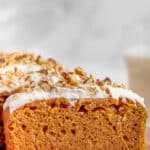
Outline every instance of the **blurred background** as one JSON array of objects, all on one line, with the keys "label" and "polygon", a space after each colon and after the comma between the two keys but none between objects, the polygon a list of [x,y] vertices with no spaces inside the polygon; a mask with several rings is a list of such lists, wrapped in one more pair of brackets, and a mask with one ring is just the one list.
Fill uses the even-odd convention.
[{"label": "blurred background", "polygon": [[91,72],[101,79],[107,76],[111,77],[113,81],[128,85],[128,76],[126,58],[129,55],[150,55],[150,1],[146,0],[139,1],[135,0],[128,0],[124,1],[118,0],[111,1],[111,0],[48,0],[40,1],[42,0],[23,0],[19,1],[15,0],[10,1],[6,0],[0,0],[0,50],[9,52],[19,50],[26,50],[30,52],[35,52],[44,56],[45,57],[53,57],[63,63],[65,67],[70,68],[77,66],[83,67],[86,71]]},{"label": "blurred background", "polygon": [[124,0],[126,1],[118,0],[42,0],[10,0],[0,0],[0,51],[7,52],[11,52],[19,50],[25,50],[43,55],[45,57],[54,57],[59,61],[67,68],[73,68],[76,66],[80,66],[88,72],[96,75],[96,77],[103,78],[106,76],[110,77],[113,81],[125,84],[145,98],[146,107],[150,110],[150,97],[149,93],[150,89],[150,13],[150,0]]},{"label": "blurred background", "polygon": [[86,70],[93,73],[98,77],[102,78],[106,76],[110,77],[115,81],[121,83],[128,84],[128,81],[126,65],[124,59],[123,59],[127,51],[131,51],[133,49],[142,48],[146,49],[150,46],[149,42],[150,26],[150,0],[144,0],[140,1],[134,0],[127,0],[123,1],[119,0],[66,0],[23,0],[19,1],[15,0],[10,1],[6,0],[0,0],[0,50],[3,51],[27,50],[41,54],[46,57],[53,57],[63,63],[65,67],[70,68],[77,66],[81,66]]}]

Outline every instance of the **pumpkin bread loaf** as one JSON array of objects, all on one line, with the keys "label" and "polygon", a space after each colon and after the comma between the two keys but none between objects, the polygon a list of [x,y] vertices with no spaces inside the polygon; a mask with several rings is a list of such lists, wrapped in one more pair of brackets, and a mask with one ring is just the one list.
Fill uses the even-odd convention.
[{"label": "pumpkin bread loaf", "polygon": [[[28,60],[29,54],[25,53],[24,59],[20,58],[23,53],[15,53],[10,55],[6,54],[1,54],[2,58],[6,57],[13,60],[7,62],[15,62],[13,56],[14,55],[18,55],[16,63],[11,63],[12,66],[17,64],[17,67],[13,67],[13,72],[9,73],[11,77],[6,77],[6,69],[5,65],[2,65],[4,70],[2,71],[5,77],[2,81],[9,79],[12,83],[11,89],[2,82],[2,89],[7,89],[2,92],[3,96],[1,106],[2,116],[2,120],[4,124],[4,131],[6,147],[7,150],[85,150],[145,150],[145,144],[144,137],[147,115],[143,98],[128,89],[124,86],[113,83],[109,78],[103,80],[95,79],[93,75],[88,75],[83,69],[79,68],[74,69],[74,71],[65,70],[59,63],[52,59],[44,60],[40,57],[32,55],[32,59]],[[24,66],[29,66],[27,67],[20,67],[20,64]],[[36,69],[33,69],[32,65],[36,66]],[[17,71],[20,75],[15,75]],[[2,64],[6,62],[2,60]],[[12,80],[12,75],[14,79]]]}]

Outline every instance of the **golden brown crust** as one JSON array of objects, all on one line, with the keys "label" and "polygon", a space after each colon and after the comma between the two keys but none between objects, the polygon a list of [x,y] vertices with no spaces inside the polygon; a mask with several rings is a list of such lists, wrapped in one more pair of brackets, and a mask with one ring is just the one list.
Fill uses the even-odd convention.
[{"label": "golden brown crust", "polygon": [[79,149],[94,150],[98,149],[105,150],[111,149],[112,150],[144,150],[145,146],[144,139],[144,134],[146,121],[147,117],[147,113],[145,109],[141,104],[137,103],[136,104],[131,101],[124,101],[120,100],[119,102],[113,99],[94,99],[77,100],[76,106],[70,107],[68,99],[61,98],[59,99],[53,99],[40,101],[36,101],[26,105],[18,109],[11,114],[10,115],[7,109],[4,113],[5,132],[7,148],[8,150],[45,149]]}]

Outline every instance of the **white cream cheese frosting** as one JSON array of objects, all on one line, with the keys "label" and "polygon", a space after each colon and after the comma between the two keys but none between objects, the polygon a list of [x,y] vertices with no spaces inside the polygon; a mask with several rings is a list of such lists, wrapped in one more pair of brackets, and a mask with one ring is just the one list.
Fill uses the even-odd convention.
[{"label": "white cream cheese frosting", "polygon": [[[95,79],[92,75],[87,75],[81,68],[77,68],[73,71],[58,70],[59,65],[55,64],[52,63],[49,67],[45,69],[44,66],[37,64],[19,64],[10,64],[5,66],[1,66],[0,71],[0,93],[7,92],[13,92],[16,88],[22,87],[29,86],[30,90],[21,91],[20,93],[13,94],[7,98],[3,106],[4,110],[9,107],[11,113],[20,107],[33,101],[54,98],[62,98],[60,97],[67,98],[69,101],[72,107],[75,103],[75,99],[95,98],[102,99],[111,97],[117,100],[121,97],[123,100],[130,99],[136,102],[136,101],[140,103],[144,106],[144,99],[135,93],[123,87],[119,86],[114,86],[109,79],[100,81]],[[43,88],[45,83],[48,89]]]},{"label": "white cream cheese frosting", "polygon": [[[3,67],[0,68],[0,93],[5,92],[11,92],[20,86],[26,85],[27,83],[24,78],[26,77],[24,76],[30,75],[31,77],[36,82],[39,82],[35,80],[37,80],[37,78],[34,78],[36,77],[40,78],[41,77],[37,75],[38,73],[34,73],[36,72],[41,70],[43,68],[39,65],[19,64],[13,64]],[[19,76],[18,73],[14,73],[17,68],[17,71],[19,71]],[[35,74],[35,76],[34,76],[34,75]]]},{"label": "white cream cheese frosting", "polygon": [[127,98],[132,100],[136,102],[137,101],[143,105],[144,106],[145,106],[144,102],[144,98],[135,93],[128,89],[123,88],[119,88],[108,86],[110,87],[108,87],[113,98],[117,99],[121,98],[126,99]]},{"label": "white cream cheese frosting", "polygon": [[63,97],[69,99],[70,103],[70,105],[74,106],[74,99],[94,98],[107,98],[108,96],[105,92],[101,90],[97,91],[97,93],[88,92],[85,90],[81,88],[66,88],[61,87],[54,89],[49,92],[41,91],[34,91],[27,93],[17,93],[13,95],[12,95],[8,98],[7,99],[3,106],[3,107],[5,110],[8,106],[11,113],[18,108],[26,104],[36,100],[36,101],[39,100],[54,98],[61,98]]},{"label": "white cream cheese frosting", "polygon": [[[103,99],[104,98],[109,98],[109,95],[104,91],[99,89],[96,93],[88,92],[87,90],[80,88],[64,88],[59,87],[59,88],[54,89],[49,92],[41,91],[34,91],[27,93],[17,93],[8,97],[8,98],[4,104],[3,107],[4,110],[9,107],[10,113],[11,113],[17,109],[18,108],[33,101],[34,101],[53,98],[59,98],[63,97],[68,99],[70,103],[70,104],[72,107],[75,103],[74,99],[79,99],[90,98],[94,99],[95,98]],[[108,86],[109,89],[113,98],[116,99],[120,98],[120,97],[124,99],[128,98],[136,102],[137,101],[143,105],[144,107],[144,99],[133,92],[127,89],[117,88],[112,87]]]},{"label": "white cream cheese frosting", "polygon": [[[48,70],[48,75],[43,73],[38,72],[45,68],[40,67],[42,66],[36,65],[18,64],[14,64],[12,65],[7,66],[4,68],[0,68],[0,78],[1,76],[0,85],[0,93],[7,92],[11,92],[18,88],[22,86],[25,86],[30,84],[30,82],[34,83],[35,87],[41,80],[44,80],[45,78],[52,81],[52,83],[56,83],[60,80],[59,79],[56,75],[50,75],[53,70],[49,71]],[[19,72],[19,75],[14,73],[16,67]],[[31,79],[29,81],[25,79],[28,77]]]},{"label": "white cream cheese frosting", "polygon": [[36,71],[37,71],[41,69],[41,66],[37,65],[25,64],[13,64],[0,68],[0,74],[4,74],[8,72],[12,72],[16,70],[15,69],[16,67],[19,71],[24,72],[28,72],[33,71],[31,72]]},{"label": "white cream cheese frosting", "polygon": [[[0,93],[7,92],[11,93],[11,92],[20,87],[25,86],[30,84],[30,82],[34,83],[34,86],[36,86],[40,83],[39,82],[45,79],[50,81],[50,79],[52,83],[55,84],[59,81],[59,78],[55,76],[54,75],[50,77],[46,75],[36,72],[32,72],[34,73],[29,73],[24,75],[19,78],[14,78],[14,81],[13,79],[12,85],[9,86],[0,84]],[[29,81],[24,79],[26,78],[24,77],[30,77],[30,80]]]}]

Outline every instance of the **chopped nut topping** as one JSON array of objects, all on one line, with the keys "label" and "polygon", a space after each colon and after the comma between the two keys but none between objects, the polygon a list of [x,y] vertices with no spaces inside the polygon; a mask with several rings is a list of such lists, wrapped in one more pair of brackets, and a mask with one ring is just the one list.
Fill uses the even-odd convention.
[{"label": "chopped nut topping", "polygon": [[1,72],[0,73],[0,87],[9,87],[7,88],[11,90],[11,92],[16,92],[31,91],[36,88],[37,89],[42,89],[45,91],[49,91],[57,87],[64,87],[69,88],[78,87],[90,92],[91,94],[96,93],[98,89],[100,89],[104,91],[111,96],[109,89],[104,85],[110,85],[114,87],[125,87],[122,85],[118,85],[111,82],[110,78],[108,78],[108,77],[103,80],[95,79],[93,75],[88,75],[83,69],[79,67],[74,69],[75,70],[71,72],[64,69],[61,64],[60,64],[55,60],[51,58],[47,59],[49,60],[45,60],[40,56],[36,56],[33,54],[29,54],[25,52],[19,52],[17,53],[6,54],[4,53],[0,53],[0,68],[4,68],[10,65],[18,64],[27,65],[25,64],[32,65],[36,65],[41,67],[40,70],[34,71],[31,70],[26,72],[21,71],[19,68],[15,67],[11,70],[6,71],[5,73]]},{"label": "chopped nut topping", "polygon": [[39,84],[39,85],[42,89],[46,91],[50,91],[51,87],[48,81],[46,81],[42,80]]},{"label": "chopped nut topping", "polygon": [[96,84],[99,86],[103,86],[104,84],[101,80],[97,79],[96,80]]},{"label": "chopped nut topping", "polygon": [[111,83],[112,83],[110,78],[108,77],[107,77],[102,81],[106,84],[111,85]]},{"label": "chopped nut topping", "polygon": [[79,67],[74,69],[75,73],[81,76],[86,76],[86,72],[81,68]]},{"label": "chopped nut topping", "polygon": [[112,86],[118,88],[124,88],[126,87],[122,84],[120,85],[116,83],[113,83]]},{"label": "chopped nut topping", "polygon": [[48,70],[47,69],[43,69],[37,72],[47,75],[48,75]]}]

